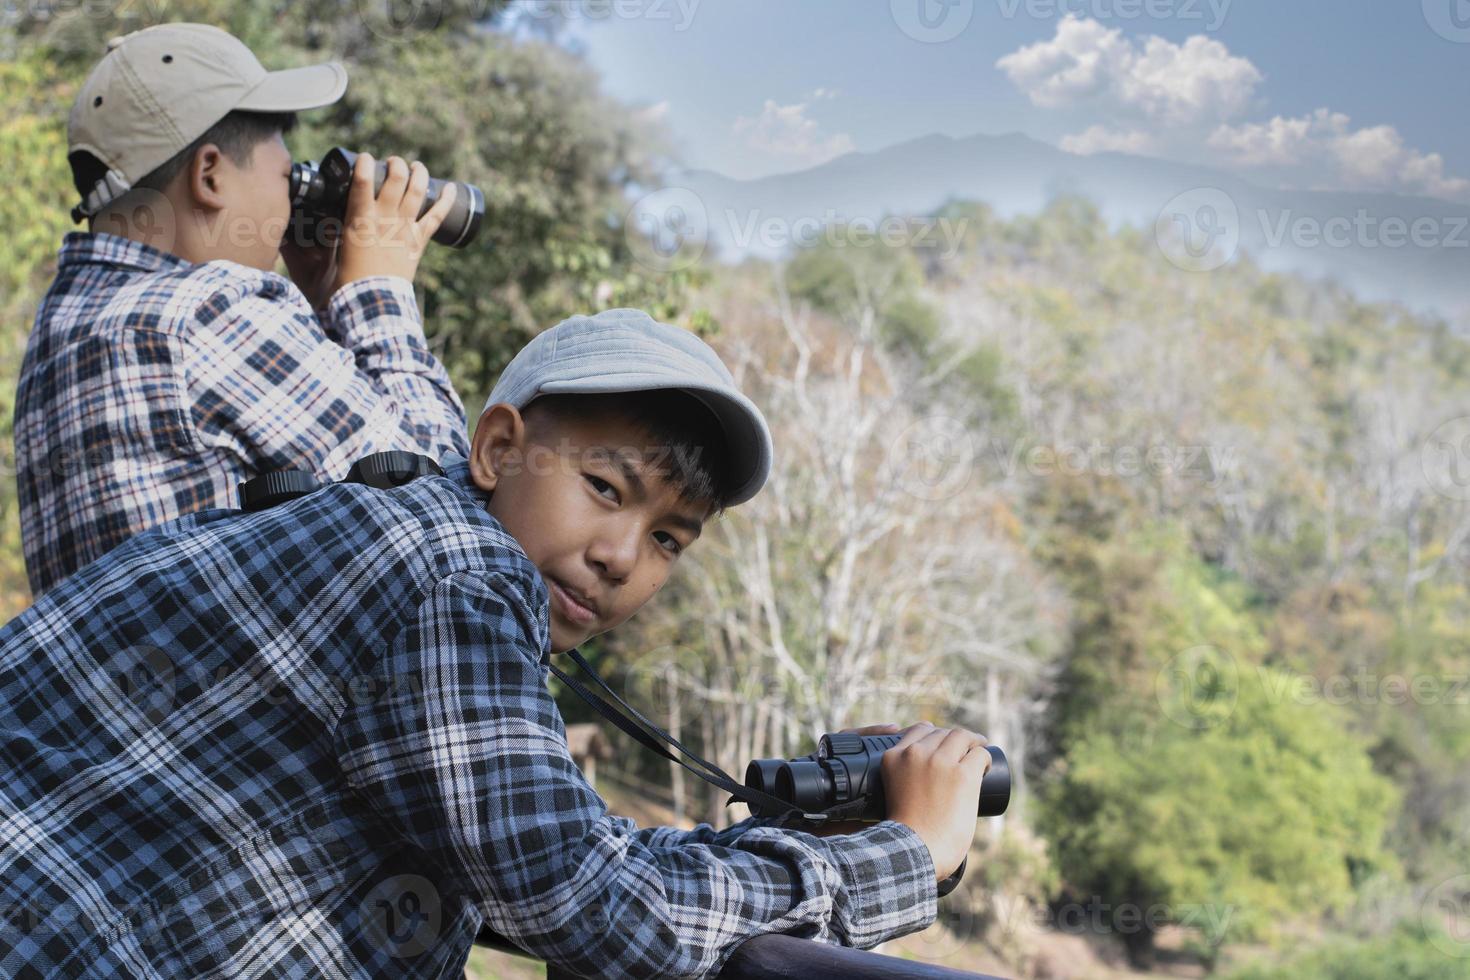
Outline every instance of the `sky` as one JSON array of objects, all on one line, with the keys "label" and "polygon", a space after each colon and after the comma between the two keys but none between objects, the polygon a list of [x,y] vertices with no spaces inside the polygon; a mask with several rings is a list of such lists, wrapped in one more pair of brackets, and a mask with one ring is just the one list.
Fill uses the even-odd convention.
[{"label": "sky", "polygon": [[933,133],[955,136],[1020,132],[1079,154],[1110,150],[1219,166],[1266,185],[1421,194],[1470,201],[1470,0],[590,0],[565,29],[562,41],[582,53],[601,75],[605,91],[665,124],[682,164],[743,178],[804,169],[850,151],[871,151]]}]

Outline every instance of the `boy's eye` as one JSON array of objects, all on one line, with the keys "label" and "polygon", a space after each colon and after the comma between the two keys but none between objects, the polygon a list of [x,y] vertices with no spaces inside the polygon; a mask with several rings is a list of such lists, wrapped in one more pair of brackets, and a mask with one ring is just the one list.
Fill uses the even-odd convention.
[{"label": "boy's eye", "polygon": [[677,556],[682,552],[683,547],[675,537],[665,532],[656,532],[665,539],[663,543],[665,547],[672,555]]},{"label": "boy's eye", "polygon": [[616,488],[606,481],[590,474],[586,474],[587,479],[599,494],[603,494],[604,489],[611,491],[612,495],[606,499],[617,501],[619,499]]}]

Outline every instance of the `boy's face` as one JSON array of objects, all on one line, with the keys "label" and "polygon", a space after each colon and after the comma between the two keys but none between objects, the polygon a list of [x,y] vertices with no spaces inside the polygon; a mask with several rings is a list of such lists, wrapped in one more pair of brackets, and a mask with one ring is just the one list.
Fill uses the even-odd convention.
[{"label": "boy's face", "polygon": [[476,486],[493,493],[488,509],[517,540],[540,571],[550,594],[551,651],[561,653],[624,622],[662,588],[679,556],[698,536],[709,505],[686,503],[660,473],[662,449],[631,424],[617,418],[558,420],[535,415],[528,421],[512,406],[502,403],[487,409],[478,422],[471,450],[470,470]]},{"label": "boy's face", "polygon": [[225,213],[228,221],[222,241],[230,254],[220,254],[242,264],[266,271],[274,269],[290,216],[290,175],[292,159],[281,135],[277,133],[255,146],[245,166],[238,166],[225,154],[220,154],[221,190],[227,201]]},{"label": "boy's face", "polygon": [[199,263],[223,258],[265,271],[274,270],[290,217],[290,185],[291,157],[280,132],[256,144],[243,166],[214,144],[205,144],[169,184],[162,201],[105,210],[89,222],[89,229],[130,237]]}]

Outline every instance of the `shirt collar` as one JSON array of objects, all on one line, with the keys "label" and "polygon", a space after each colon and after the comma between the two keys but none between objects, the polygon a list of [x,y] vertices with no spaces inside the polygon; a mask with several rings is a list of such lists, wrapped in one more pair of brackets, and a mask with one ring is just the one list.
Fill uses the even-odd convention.
[{"label": "shirt collar", "polygon": [[[453,451],[448,451],[440,458],[440,465],[444,472],[444,476],[455,486],[475,500],[478,506],[488,511],[491,494],[478,486],[471,477],[468,459]],[[540,662],[544,679],[549,669],[550,657],[550,649],[542,649]],[[549,618],[549,597],[542,607],[541,614]],[[507,537],[514,541],[515,539],[507,533]],[[547,635],[549,638],[549,621],[547,627]],[[518,541],[515,546],[520,547]]]},{"label": "shirt collar", "polygon": [[176,255],[126,237],[104,232],[71,231],[64,236],[58,262],[60,267],[85,264],[100,264],[146,272],[153,272],[189,268],[195,264]]},{"label": "shirt collar", "polygon": [[448,451],[441,457],[440,464],[446,478],[473,498],[482,509],[487,509],[492,495],[475,484],[470,474],[470,467],[467,459],[454,451]]}]

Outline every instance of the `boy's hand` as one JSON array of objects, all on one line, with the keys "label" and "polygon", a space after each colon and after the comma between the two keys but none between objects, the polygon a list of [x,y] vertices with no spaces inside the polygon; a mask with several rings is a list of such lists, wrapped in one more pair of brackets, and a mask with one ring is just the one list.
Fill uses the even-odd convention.
[{"label": "boy's hand", "polygon": [[325,309],[335,289],[339,268],[339,249],[340,235],[324,221],[318,229],[323,241],[298,240],[297,231],[293,226],[282,241],[280,251],[290,277],[310,303],[314,311],[320,312]]},{"label": "boy's hand", "polygon": [[390,275],[412,280],[429,239],[440,226],[452,207],[456,191],[453,184],[446,184],[436,204],[420,218],[418,214],[427,192],[429,175],[422,163],[414,162],[411,167],[399,156],[389,156],[385,179],[375,198],[373,194],[375,160],[365,151],[356,158],[348,199],[340,255],[340,267],[334,289],[358,279],[379,275]]},{"label": "boy's hand", "polygon": [[881,775],[888,807],[888,817],[912,828],[929,848],[939,882],[949,877],[964,859],[974,839],[981,783],[992,762],[985,737],[964,729],[939,729],[926,721],[908,727],[900,741],[881,757]]}]

